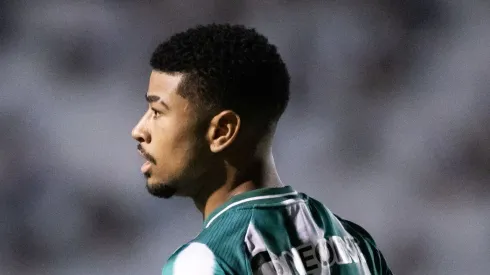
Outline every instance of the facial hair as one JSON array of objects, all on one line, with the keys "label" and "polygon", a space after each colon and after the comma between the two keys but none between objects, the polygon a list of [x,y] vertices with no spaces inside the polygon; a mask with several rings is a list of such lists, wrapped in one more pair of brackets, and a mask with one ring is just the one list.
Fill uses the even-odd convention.
[{"label": "facial hair", "polygon": [[[154,196],[161,198],[167,199],[172,197],[178,193],[181,195],[185,194],[184,190],[189,188],[189,186],[193,186],[197,179],[200,174],[204,173],[203,168],[197,169],[200,165],[202,159],[199,155],[195,155],[195,152],[203,152],[205,147],[204,138],[201,143],[201,148],[193,148],[188,155],[194,155],[189,161],[188,165],[186,165],[178,176],[177,175],[170,180],[169,181],[153,183],[151,184],[147,182],[146,187],[148,192]],[[148,154],[147,156],[151,162],[156,163],[156,160],[152,156]],[[151,177],[151,171],[149,171],[143,175],[148,179]],[[198,140],[194,141],[198,143]]]},{"label": "facial hair", "polygon": [[162,198],[167,199],[173,197],[174,195],[177,191],[178,190],[169,184],[163,183],[150,184],[148,183],[147,182],[146,187],[148,192],[153,195],[159,198]]}]

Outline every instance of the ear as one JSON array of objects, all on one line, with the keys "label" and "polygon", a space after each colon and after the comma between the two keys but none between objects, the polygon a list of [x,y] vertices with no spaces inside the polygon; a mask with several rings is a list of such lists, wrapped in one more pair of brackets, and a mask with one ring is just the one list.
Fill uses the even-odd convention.
[{"label": "ear", "polygon": [[230,146],[236,138],[240,129],[240,125],[241,121],[239,116],[234,112],[230,110],[225,110],[213,117],[210,123],[210,126],[207,133],[207,137],[209,142],[210,148],[212,152],[217,153],[222,151]]}]

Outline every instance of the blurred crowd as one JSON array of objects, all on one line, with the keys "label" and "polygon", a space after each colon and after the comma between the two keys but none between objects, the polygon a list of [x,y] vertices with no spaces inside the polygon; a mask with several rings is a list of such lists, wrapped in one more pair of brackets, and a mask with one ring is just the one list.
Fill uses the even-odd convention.
[{"label": "blurred crowd", "polygon": [[63,1],[59,0],[0,1],[0,275],[159,274],[168,256],[179,246],[194,237],[201,230],[201,216],[188,199],[159,200],[147,194],[139,168],[142,163],[129,132],[147,107],[144,98],[150,71],[149,58],[155,46],[172,34],[201,23],[239,23],[254,27],[276,44],[287,64],[292,78],[291,102],[280,124],[274,146],[275,157],[283,182],[322,201],[334,212],[363,226],[372,234],[394,272],[399,275],[426,274],[488,275],[490,248],[490,4],[487,0],[365,1],[196,1]]}]

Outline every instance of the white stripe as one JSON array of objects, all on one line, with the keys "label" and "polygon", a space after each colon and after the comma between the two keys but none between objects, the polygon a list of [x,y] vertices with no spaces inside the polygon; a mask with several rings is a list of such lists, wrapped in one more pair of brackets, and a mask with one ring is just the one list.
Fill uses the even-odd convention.
[{"label": "white stripe", "polygon": [[265,242],[252,222],[250,222],[247,230],[245,238],[245,242],[247,246],[248,251],[250,254],[252,258],[259,253],[265,251],[267,251],[267,248]]},{"label": "white stripe", "polygon": [[207,246],[205,244],[193,242],[178,254],[174,262],[173,269],[173,275],[193,275],[197,274],[204,275],[210,275],[217,274],[216,270],[219,268],[216,263],[215,257],[211,249]]},{"label": "white stripe", "polygon": [[241,200],[233,203],[229,205],[216,214],[208,223],[205,228],[208,228],[213,221],[222,214],[226,211],[235,206],[246,202],[265,199],[270,199],[282,197],[292,195],[294,195],[299,194],[295,191],[293,192],[283,194],[271,195],[253,197]]},{"label": "white stripe", "polygon": [[296,248],[292,248],[291,251],[292,256],[293,254],[293,260],[294,266],[297,271],[300,275],[307,275],[305,268],[300,255]]},{"label": "white stripe", "polygon": [[303,202],[303,203],[306,201],[299,199],[289,199],[282,201],[281,204],[282,205],[286,206],[294,203]]}]

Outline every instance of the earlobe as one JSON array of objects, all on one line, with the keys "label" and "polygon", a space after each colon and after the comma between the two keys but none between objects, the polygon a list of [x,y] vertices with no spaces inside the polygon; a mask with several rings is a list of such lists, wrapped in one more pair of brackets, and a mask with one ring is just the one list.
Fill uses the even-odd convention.
[{"label": "earlobe", "polygon": [[229,148],[236,138],[240,129],[240,118],[237,114],[230,110],[226,110],[213,117],[210,124],[208,135],[210,145],[210,149],[213,153],[217,153]]}]

